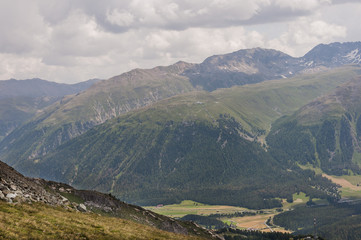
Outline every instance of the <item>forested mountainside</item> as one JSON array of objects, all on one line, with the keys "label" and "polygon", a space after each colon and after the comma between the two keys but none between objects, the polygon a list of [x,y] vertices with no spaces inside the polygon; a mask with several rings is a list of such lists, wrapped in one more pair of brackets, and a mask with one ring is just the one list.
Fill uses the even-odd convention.
[{"label": "forested mountainside", "polygon": [[291,116],[280,119],[273,127],[267,138],[273,156],[284,162],[291,161],[296,161],[302,164],[311,164],[322,169],[326,173],[337,175],[349,174],[350,171],[360,174],[360,170],[359,166],[360,160],[361,111],[361,103],[360,99],[361,89],[361,78],[357,78],[350,82],[339,86],[333,93],[317,99],[303,107]]},{"label": "forested mountainside", "polygon": [[[287,198],[299,190],[315,197],[336,201],[339,197],[334,184],[328,180],[316,175],[311,171],[304,171],[299,168],[280,164],[274,159],[261,147],[259,143],[250,141],[244,138],[252,137],[242,126],[231,117],[222,115],[217,118],[214,123],[194,120],[188,122],[164,119],[160,121],[159,116],[165,117],[161,112],[146,111],[139,114],[134,114],[115,119],[95,128],[59,147],[57,151],[39,160],[34,164],[30,162],[23,168],[31,168],[39,175],[63,181],[69,182],[73,185],[112,193],[121,199],[143,205],[152,205],[177,202],[186,199],[212,204],[238,205],[250,208],[269,208],[281,206],[281,202],[277,198]],[[174,108],[175,113],[180,109]]]},{"label": "forested mountainside", "polygon": [[[285,212],[275,216],[273,220],[275,224],[285,227],[286,229],[294,231],[294,234],[303,234],[316,232],[318,236],[322,236],[324,239],[339,240],[347,239],[356,240],[360,238],[361,234],[360,221],[361,205],[359,201],[357,202],[337,204],[337,205],[308,207],[304,206],[295,208],[293,211]],[[314,220],[316,217],[316,230],[314,227]]]},{"label": "forested mountainside", "polygon": [[324,179],[317,177],[310,171],[304,171],[290,164],[281,164],[267,152],[260,142],[267,131],[267,127],[283,113],[292,113],[304,103],[356,76],[358,68],[345,68],[330,72],[291,79],[216,91],[212,93],[201,92],[188,94],[164,100],[154,105],[125,115],[105,123],[61,146],[51,154],[31,160],[14,162],[18,168],[32,175],[63,181],[79,186],[109,192],[128,201],[144,204],[150,204],[175,202],[185,199],[193,199],[201,202],[240,205],[256,208],[280,206],[277,196],[288,197],[294,192],[303,191],[315,196],[336,200],[338,196],[334,191],[334,185]]}]

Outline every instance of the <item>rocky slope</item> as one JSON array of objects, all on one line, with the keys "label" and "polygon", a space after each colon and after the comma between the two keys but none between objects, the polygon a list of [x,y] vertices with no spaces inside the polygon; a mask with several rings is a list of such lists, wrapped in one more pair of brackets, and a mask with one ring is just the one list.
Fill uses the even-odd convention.
[{"label": "rocky slope", "polygon": [[41,202],[53,205],[64,205],[70,202],[66,199],[59,194],[49,192],[44,189],[43,181],[39,179],[30,179],[25,177],[4,163],[0,161],[0,199],[6,201],[10,203],[15,202],[25,202],[29,203],[34,202]]},{"label": "rocky slope", "polygon": [[191,68],[184,71],[182,74],[188,77],[193,85],[208,91],[212,91],[221,88],[228,88],[237,85],[251,84],[267,80],[284,78],[293,76],[303,68],[303,67],[299,65],[300,59],[292,57],[279,51],[269,49],[255,48],[256,49],[241,50],[229,54],[212,56],[208,58],[200,64],[195,65]]},{"label": "rocky slope", "polygon": [[193,235],[213,239],[218,239],[219,237],[211,232],[203,229],[192,223],[179,221],[163,216],[133,205],[130,205],[120,201],[113,196],[94,191],[78,190],[68,185],[60,183],[48,181],[41,179],[34,179],[25,177],[4,163],[0,161],[0,199],[9,203],[23,204],[42,203],[56,207],[61,206],[66,212],[66,209],[84,212],[97,212],[103,215],[112,216],[133,221],[163,230],[186,235]]},{"label": "rocky slope", "polygon": [[335,42],[337,43],[325,44],[321,44],[316,46],[303,57],[301,59],[301,65],[309,69],[324,67],[331,68],[336,67],[347,64],[361,64],[361,42],[349,42],[343,43]]}]

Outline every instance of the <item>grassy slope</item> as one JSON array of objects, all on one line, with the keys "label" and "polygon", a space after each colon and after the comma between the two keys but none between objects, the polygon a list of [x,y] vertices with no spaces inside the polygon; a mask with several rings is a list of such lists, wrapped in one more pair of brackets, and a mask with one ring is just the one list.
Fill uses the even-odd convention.
[{"label": "grassy slope", "polygon": [[4,156],[3,159],[12,165],[16,165],[16,161],[21,161],[21,158],[26,159],[32,159],[37,156],[46,154],[58,146],[72,138],[83,133],[95,125],[127,112],[150,104],[162,99],[194,90],[188,79],[177,74],[184,66],[180,63],[167,67],[158,67],[153,69],[145,70],[137,69],[98,83],[87,90],[76,95],[66,97],[48,108],[42,113],[14,132],[0,143],[0,154]]},{"label": "grassy slope", "polygon": [[92,239],[202,239],[195,237],[175,234],[163,231],[127,220],[123,220],[118,218],[106,217],[91,213],[80,213],[73,210],[67,210],[60,207],[56,208],[41,204],[25,204],[11,205],[0,201],[0,239]]},{"label": "grassy slope", "polygon": [[304,75],[294,78],[263,82],[263,83],[232,88],[228,90],[219,90],[214,93],[215,97],[226,104],[229,111],[234,111],[233,117],[240,116],[240,122],[249,123],[258,128],[268,130],[270,129],[270,124],[282,115],[287,115],[292,113],[300,107],[317,97],[327,93],[337,86],[350,80],[358,74],[350,68],[344,68],[317,74]]},{"label": "grassy slope", "polygon": [[185,200],[178,204],[165,205],[160,207],[154,206],[149,206],[144,208],[160,214],[175,218],[180,218],[188,214],[203,215],[207,216],[207,215],[219,213],[220,214],[229,214],[237,212],[252,211],[245,208],[231,206],[213,205],[204,204],[189,200]]},{"label": "grassy slope", "polygon": [[78,121],[87,121],[102,122],[108,117],[113,117],[131,110],[135,108],[138,108],[160,99],[195,90],[188,79],[177,74],[182,67],[176,64],[168,67],[158,67],[151,69],[144,70],[140,69],[136,69],[105,81],[99,82],[87,90],[75,96],[69,101],[48,117],[43,123],[44,125],[61,124]]},{"label": "grassy slope", "polygon": [[219,114],[229,114],[242,124],[248,132],[257,129],[269,131],[271,123],[281,116],[290,114],[313,99],[329,92],[341,84],[349,81],[358,75],[359,68],[345,67],[317,74],[303,75],[295,78],[269,81],[257,84],[248,85],[217,90],[211,93],[203,92],[194,92],[181,96],[177,96],[160,102],[156,105],[137,111],[140,113],[146,111],[154,121],[161,120],[183,121],[194,120],[204,120],[211,122],[218,118]]}]

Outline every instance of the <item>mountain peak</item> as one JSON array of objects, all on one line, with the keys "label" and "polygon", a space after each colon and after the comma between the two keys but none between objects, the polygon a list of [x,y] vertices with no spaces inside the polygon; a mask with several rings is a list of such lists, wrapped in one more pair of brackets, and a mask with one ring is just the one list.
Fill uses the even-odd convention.
[{"label": "mountain peak", "polygon": [[361,64],[361,42],[346,42],[342,43],[338,42],[327,44],[320,44],[315,47],[306,54],[302,59],[307,65],[315,67],[317,66],[336,67],[347,64]]}]

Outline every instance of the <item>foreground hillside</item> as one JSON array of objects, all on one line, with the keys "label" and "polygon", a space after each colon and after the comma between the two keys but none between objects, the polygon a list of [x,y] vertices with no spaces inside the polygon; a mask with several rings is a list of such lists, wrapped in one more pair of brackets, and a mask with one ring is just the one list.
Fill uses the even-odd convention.
[{"label": "foreground hillside", "polygon": [[150,239],[154,238],[165,239],[199,239],[195,236],[213,239],[213,234],[191,223],[178,221],[152,212],[139,207],[127,204],[118,200],[112,196],[93,191],[77,190],[65,184],[37,179],[26,178],[4,163],[0,162],[0,219],[0,238],[11,239],[27,238],[46,239],[85,239]]},{"label": "foreground hillside", "polygon": [[142,239],[146,240],[151,239],[205,239],[205,238],[172,233],[160,230],[156,228],[140,224],[129,220],[125,220],[113,217],[102,216],[94,213],[82,213],[72,210],[66,210],[60,207],[53,207],[43,204],[26,204],[10,205],[4,202],[0,201],[0,239]]}]

